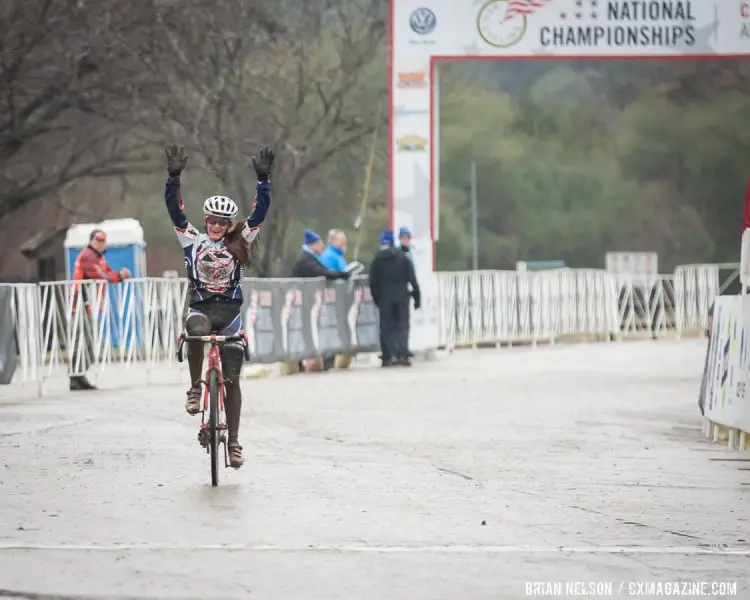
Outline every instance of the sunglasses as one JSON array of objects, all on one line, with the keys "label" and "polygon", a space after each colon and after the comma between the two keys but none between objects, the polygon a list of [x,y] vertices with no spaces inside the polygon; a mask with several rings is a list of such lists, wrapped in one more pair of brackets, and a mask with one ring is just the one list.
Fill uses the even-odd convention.
[{"label": "sunglasses", "polygon": [[211,226],[217,225],[220,226],[228,226],[231,224],[231,220],[226,218],[215,217],[207,216],[205,220],[206,225]]}]

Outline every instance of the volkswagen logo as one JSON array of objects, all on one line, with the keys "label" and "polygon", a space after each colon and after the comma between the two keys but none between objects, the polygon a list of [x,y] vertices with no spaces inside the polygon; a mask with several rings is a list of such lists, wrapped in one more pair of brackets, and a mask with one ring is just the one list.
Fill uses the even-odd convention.
[{"label": "volkswagen logo", "polygon": [[410,26],[414,32],[420,35],[426,35],[434,31],[436,24],[436,17],[433,11],[425,7],[414,10],[411,14],[410,19]]}]

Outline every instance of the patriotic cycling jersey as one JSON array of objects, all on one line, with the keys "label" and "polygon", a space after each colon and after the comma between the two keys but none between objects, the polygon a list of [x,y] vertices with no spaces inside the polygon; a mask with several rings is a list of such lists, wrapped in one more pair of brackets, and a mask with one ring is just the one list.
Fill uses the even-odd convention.
[{"label": "patriotic cycling jersey", "polygon": [[[176,233],[183,249],[187,276],[190,283],[190,304],[218,296],[242,302],[241,282],[244,275],[244,267],[235,260],[226,248],[224,240],[212,241],[207,234],[201,232],[189,222],[185,214],[180,185],[180,178],[169,176],[167,180],[165,194],[166,205]],[[270,203],[270,183],[258,181],[256,185],[256,194],[252,214],[247,218],[243,228],[242,234],[248,245],[255,239],[266,216]]]}]

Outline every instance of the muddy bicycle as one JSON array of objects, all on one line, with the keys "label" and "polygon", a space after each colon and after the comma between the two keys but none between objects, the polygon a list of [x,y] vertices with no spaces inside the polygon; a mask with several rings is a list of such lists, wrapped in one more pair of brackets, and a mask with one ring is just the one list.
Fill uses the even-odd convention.
[{"label": "muddy bicycle", "polygon": [[180,335],[177,352],[177,361],[183,363],[183,347],[185,342],[198,341],[209,344],[208,358],[205,379],[198,381],[204,388],[201,415],[201,424],[198,435],[198,441],[210,456],[212,486],[217,486],[219,479],[219,447],[223,445],[224,464],[225,468],[230,466],[228,457],[227,442],[227,424],[224,404],[225,394],[225,381],[222,369],[220,352],[223,345],[230,342],[242,342],[245,360],[250,361],[250,352],[246,334],[242,331],[235,335],[221,335],[191,336],[184,333]]}]

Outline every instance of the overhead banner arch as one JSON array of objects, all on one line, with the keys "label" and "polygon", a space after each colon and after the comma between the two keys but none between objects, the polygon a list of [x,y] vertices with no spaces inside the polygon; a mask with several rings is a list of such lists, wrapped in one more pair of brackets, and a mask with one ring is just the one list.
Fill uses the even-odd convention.
[{"label": "overhead banner arch", "polygon": [[638,58],[709,59],[747,56],[750,52],[750,0],[390,0],[390,186],[391,226],[395,229],[405,226],[412,230],[417,271],[422,273],[434,270],[434,243],[439,237],[439,162],[439,102],[436,64],[440,60],[481,60],[575,58]]}]

